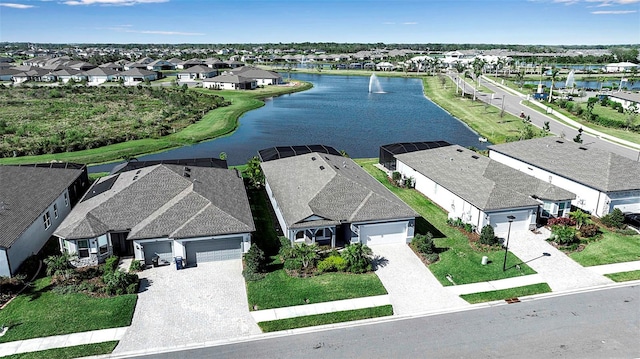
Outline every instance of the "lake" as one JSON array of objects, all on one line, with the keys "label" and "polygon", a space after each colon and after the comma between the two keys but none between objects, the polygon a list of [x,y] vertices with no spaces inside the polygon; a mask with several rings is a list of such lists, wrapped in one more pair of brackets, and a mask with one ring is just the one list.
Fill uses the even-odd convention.
[{"label": "lake", "polygon": [[[480,143],[478,134],[429,100],[424,96],[421,79],[378,77],[384,93],[368,93],[369,77],[361,76],[343,76],[304,74],[295,74],[295,78],[313,83],[314,87],[310,90],[269,99],[263,107],[244,114],[240,119],[238,129],[231,135],[190,146],[186,146],[155,154],[139,156],[138,160],[151,160],[185,158],[212,157],[218,158],[221,152],[226,152],[229,165],[244,164],[260,150],[268,147],[307,144],[324,144],[346,152],[353,158],[378,157],[380,145],[398,142],[428,141],[443,140],[466,147],[473,146],[483,149],[490,143]],[[109,171],[114,164],[89,167],[90,172]]]}]

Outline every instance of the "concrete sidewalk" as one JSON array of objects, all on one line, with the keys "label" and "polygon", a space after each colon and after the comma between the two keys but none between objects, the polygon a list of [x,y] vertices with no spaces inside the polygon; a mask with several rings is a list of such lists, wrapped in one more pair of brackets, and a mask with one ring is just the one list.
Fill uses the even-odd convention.
[{"label": "concrete sidewalk", "polygon": [[531,274],[533,275],[528,275],[498,280],[459,285],[449,286],[445,287],[446,290],[457,295],[469,294],[499,290],[525,286],[534,284],[545,283],[545,279],[539,274]]},{"label": "concrete sidewalk", "polygon": [[304,316],[351,310],[368,308],[386,305],[390,305],[391,303],[388,295],[382,295],[378,296],[374,296],[350,299],[304,305],[269,309],[250,312],[256,322],[260,322],[283,319]]},{"label": "concrete sidewalk", "polygon": [[126,333],[128,327],[115,328],[92,331],[31,339],[26,340],[9,342],[0,344],[0,357],[10,355],[58,348],[69,347],[86,344],[91,344],[112,341],[119,341]]}]

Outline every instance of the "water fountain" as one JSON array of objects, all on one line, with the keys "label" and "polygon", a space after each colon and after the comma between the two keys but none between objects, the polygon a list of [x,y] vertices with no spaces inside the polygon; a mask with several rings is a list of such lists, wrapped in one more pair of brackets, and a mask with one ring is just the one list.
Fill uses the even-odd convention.
[{"label": "water fountain", "polygon": [[380,82],[375,74],[372,74],[370,78],[369,85],[369,93],[384,93],[384,92],[380,83]]},{"label": "water fountain", "polygon": [[567,77],[565,87],[570,89],[574,87],[575,83],[574,74],[574,70],[571,70]]}]

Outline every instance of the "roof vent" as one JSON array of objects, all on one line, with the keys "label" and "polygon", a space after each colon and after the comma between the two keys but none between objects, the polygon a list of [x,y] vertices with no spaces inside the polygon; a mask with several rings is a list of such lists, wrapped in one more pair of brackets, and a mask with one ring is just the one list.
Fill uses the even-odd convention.
[{"label": "roof vent", "polygon": [[557,140],[554,142],[561,144],[565,143],[564,142],[559,140]]},{"label": "roof vent", "polygon": [[464,151],[461,149],[456,149],[456,151],[461,153]]},{"label": "roof vent", "polygon": [[135,180],[139,177],[137,175],[133,177],[133,180]]},{"label": "roof vent", "polygon": [[585,147],[580,146],[579,149],[584,151],[589,150]]},{"label": "roof vent", "polygon": [[136,172],[136,176],[138,174],[140,174],[141,170],[137,170]]},{"label": "roof vent", "polygon": [[191,174],[191,168],[185,166],[184,169],[183,176],[187,178],[189,178]]},{"label": "roof vent", "polygon": [[311,157],[312,162],[313,161],[317,160],[316,159],[315,155],[314,157]]},{"label": "roof vent", "polygon": [[479,159],[480,158],[476,155],[472,155],[471,157],[475,159]]},{"label": "roof vent", "polygon": [[334,168],[339,170],[340,168],[338,166],[334,165]]},{"label": "roof vent", "polygon": [[319,166],[320,170],[324,170],[324,166]]},{"label": "roof vent", "polygon": [[191,176],[190,173],[186,172],[184,172],[183,175],[184,177],[189,178]]}]

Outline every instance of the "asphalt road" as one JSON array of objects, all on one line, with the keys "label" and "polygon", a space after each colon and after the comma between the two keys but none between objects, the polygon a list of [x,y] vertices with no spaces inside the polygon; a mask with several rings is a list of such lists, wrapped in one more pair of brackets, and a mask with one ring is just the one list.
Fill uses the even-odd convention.
[{"label": "asphalt road", "polygon": [[607,358],[640,358],[640,285],[634,285],[568,295],[526,300],[520,303],[499,305],[461,312],[429,316],[277,337],[240,343],[145,356],[144,358],[364,358]]},{"label": "asphalt road", "polygon": [[[500,87],[494,85],[490,82],[483,79],[480,82],[495,93],[493,100],[490,94],[479,93],[478,98],[495,106],[501,109],[503,96],[504,98],[504,107],[505,111],[514,115],[519,116],[522,111],[530,117],[532,124],[542,129],[545,122],[549,120],[550,126],[550,131],[559,136],[563,136],[569,140],[572,140],[578,134],[578,130],[530,108],[521,104],[522,98],[504,90]],[[609,151],[631,159],[635,161],[640,161],[640,151],[637,149],[632,149],[597,137],[586,133],[582,134],[583,145],[587,147],[595,147]],[[468,91],[471,86],[467,86]]]}]

